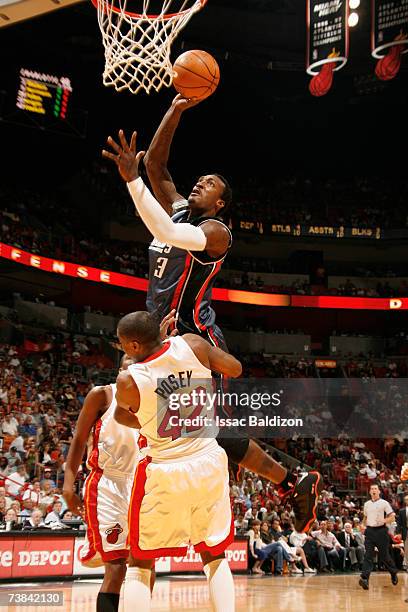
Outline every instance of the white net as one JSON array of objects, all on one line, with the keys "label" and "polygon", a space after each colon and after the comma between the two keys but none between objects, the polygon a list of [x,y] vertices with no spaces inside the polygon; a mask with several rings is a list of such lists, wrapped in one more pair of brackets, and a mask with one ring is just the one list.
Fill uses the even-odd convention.
[{"label": "white net", "polygon": [[[152,90],[159,91],[163,85],[169,87],[173,79],[172,65],[170,59],[171,46],[181,29],[184,28],[193,15],[201,9],[207,0],[164,0],[157,13],[151,15],[151,0],[141,0],[135,3],[128,0],[91,0],[97,5],[99,26],[102,33],[105,56],[105,68],[103,74],[103,83],[107,86],[114,86],[117,91],[128,89],[135,94],[143,89],[148,93]],[[131,12],[135,5],[139,5],[140,13]]]}]

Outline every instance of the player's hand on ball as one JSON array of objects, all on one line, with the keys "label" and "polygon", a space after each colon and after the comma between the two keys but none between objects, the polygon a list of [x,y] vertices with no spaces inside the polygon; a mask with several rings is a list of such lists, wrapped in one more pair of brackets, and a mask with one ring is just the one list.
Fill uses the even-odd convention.
[{"label": "player's hand on ball", "polygon": [[404,463],[401,469],[401,480],[404,481],[408,481],[408,463]]},{"label": "player's hand on ball", "polygon": [[172,102],[172,106],[181,112],[195,106],[200,103],[203,99],[193,98],[186,98],[181,95],[182,94],[177,94],[175,98],[174,98]]},{"label": "player's hand on ball", "polygon": [[141,158],[145,155],[145,151],[136,152],[136,143],[137,133],[133,132],[130,143],[129,145],[126,139],[123,130],[119,130],[119,145],[110,135],[107,140],[107,141],[113,152],[105,150],[102,151],[102,156],[115,162],[117,166],[122,179],[127,182],[130,182],[139,177],[139,165]]},{"label": "player's hand on ball", "polygon": [[172,337],[178,334],[177,329],[174,329],[169,335],[169,328],[172,324],[176,322],[175,312],[176,312],[174,308],[170,313],[163,318],[160,324],[160,336],[162,341],[170,337]]}]

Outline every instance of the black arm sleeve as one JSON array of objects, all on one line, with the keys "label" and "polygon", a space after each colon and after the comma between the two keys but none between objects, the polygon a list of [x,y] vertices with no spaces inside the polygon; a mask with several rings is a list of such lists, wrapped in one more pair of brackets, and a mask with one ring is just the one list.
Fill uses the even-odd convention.
[{"label": "black arm sleeve", "polygon": [[222,437],[222,431],[217,438],[217,443],[224,449],[229,459],[233,462],[239,465],[242,461],[247,452],[249,445],[250,438],[246,437],[243,437],[242,434],[237,433],[237,437],[232,437],[226,438]]}]

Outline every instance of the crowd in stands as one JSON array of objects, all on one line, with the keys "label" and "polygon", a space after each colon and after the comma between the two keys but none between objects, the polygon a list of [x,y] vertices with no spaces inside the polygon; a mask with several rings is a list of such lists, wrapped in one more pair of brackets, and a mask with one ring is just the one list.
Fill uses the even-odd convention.
[{"label": "crowd in stands", "polygon": [[[274,485],[255,475],[244,470],[240,480],[231,478],[230,489],[235,511],[235,530],[237,534],[249,536],[253,572],[257,574],[268,573],[282,574],[285,559],[289,573],[303,573],[360,570],[364,555],[363,505],[367,498],[370,484],[379,482],[384,497],[390,502],[396,513],[396,520],[389,527],[390,548],[397,566],[406,569],[408,554],[404,556],[404,547],[398,515],[398,509],[408,506],[408,486],[399,480],[399,470],[408,452],[407,441],[395,439],[371,441],[372,451],[361,441],[351,441],[347,439],[325,440],[316,439],[288,440],[284,449],[304,466],[311,465],[321,471],[324,477],[324,486],[317,509],[317,519],[307,534],[296,533],[290,499],[282,504]],[[379,456],[394,468],[386,468]]]},{"label": "crowd in stands", "polygon": [[[94,266],[146,278],[148,269],[146,244],[108,239],[104,236],[102,223],[120,214],[121,206],[109,207],[107,201],[117,203],[128,197],[121,184],[117,184],[103,166],[96,166],[92,172],[85,173],[76,187],[78,191],[85,184],[89,189],[82,197],[89,196],[95,209],[101,207],[96,218],[91,207],[71,208],[68,198],[61,193],[58,199],[49,192],[20,191],[3,186],[1,194],[5,205],[0,213],[0,240],[29,252]],[[379,223],[399,228],[407,226],[406,213],[395,205],[395,200],[403,202],[404,187],[387,192],[390,182],[378,184],[379,179],[357,179],[344,185],[332,179],[325,182],[291,178],[278,180],[266,189],[251,183],[238,189],[233,215],[244,218],[248,210],[257,217],[274,222],[293,222],[336,223],[368,225]],[[407,294],[408,286],[406,282],[380,282],[370,288],[359,286],[348,279],[332,289],[295,278],[289,285],[271,284],[262,278],[261,273],[286,272],[297,274],[287,261],[275,261],[270,258],[240,258],[236,260],[230,255],[224,264],[224,275],[217,285],[248,290],[307,295],[323,294],[375,297],[394,297]],[[391,276],[408,274],[403,264],[381,269],[368,269],[356,262],[355,273],[359,276]],[[380,206],[388,199],[394,203],[391,208]],[[328,274],[336,274],[336,267],[330,264]],[[352,274],[350,268],[341,274]],[[307,207],[313,202],[313,212]],[[336,207],[342,204],[342,212]],[[258,274],[254,279],[252,272]]]},{"label": "crowd in stands", "polygon": [[[319,374],[329,373],[332,377],[334,372],[323,363],[318,369],[313,358],[303,356],[296,359],[287,356],[266,354],[259,352],[244,354],[239,354],[243,365],[243,378],[299,378],[314,377]],[[339,362],[338,367],[343,378],[357,378],[365,380],[394,378],[392,379],[404,378],[408,377],[408,363],[406,359],[390,359],[385,361],[372,358],[362,355],[345,355]]]},{"label": "crowd in stands", "polygon": [[102,360],[104,366],[111,365],[102,355],[97,353],[94,345],[81,337],[74,338],[48,335],[46,351],[37,353],[38,342],[27,350],[26,346],[0,345],[0,439],[1,443],[0,460],[0,521],[4,529],[33,529],[45,526],[52,528],[64,528],[63,520],[72,520],[72,514],[66,508],[61,492],[66,458],[76,421],[86,395],[93,384],[81,374],[87,372],[90,376],[96,364]]},{"label": "crowd in stands", "polygon": [[407,217],[404,205],[408,189],[406,181],[402,180],[395,184],[384,177],[324,178],[308,178],[291,176],[267,181],[262,187],[255,179],[235,190],[233,214],[240,218],[273,223],[316,224],[367,227],[399,228],[407,226]]},{"label": "crowd in stands", "polygon": [[[383,263],[373,262],[369,265],[358,261],[352,262],[331,261],[325,264],[327,274],[338,276],[348,276],[359,277],[368,279],[377,277],[391,279],[398,277],[408,276],[408,269],[404,261]],[[261,257],[251,257],[245,254],[235,258],[233,251],[226,259],[223,265],[223,269],[238,271],[245,273],[272,273],[299,274],[298,266],[298,262],[293,262],[287,259],[283,259],[278,261],[270,257],[265,258]]]},{"label": "crowd in stands", "polygon": [[[237,478],[231,473],[231,495],[234,509],[236,534],[248,534],[254,573],[288,571],[292,574],[357,569],[361,564],[364,545],[364,531],[361,526],[363,505],[371,481],[379,482],[385,496],[396,510],[403,506],[406,487],[400,483],[398,476],[401,464],[406,460],[408,448],[405,439],[373,440],[368,443],[339,439],[314,438],[281,440],[280,448],[299,461],[301,466],[312,466],[322,471],[325,489],[319,501],[317,521],[308,534],[295,533],[290,500],[282,503],[274,485],[248,472]],[[88,376],[90,362],[82,365],[81,373],[74,373],[74,368],[91,350],[95,361],[97,349],[83,337],[47,337],[49,348],[38,354],[21,346],[0,345],[0,430],[2,447],[0,453],[0,530],[60,529],[68,526],[74,517],[66,508],[61,492],[66,458],[76,421],[86,394],[93,384]],[[293,361],[272,356],[267,359],[256,355],[244,358],[244,372],[255,377],[267,375],[273,377],[306,377],[314,372],[312,361],[303,358]],[[390,531],[390,543],[400,568],[403,562],[403,544],[393,524]],[[350,360],[347,367],[351,376],[360,375],[362,364]],[[80,490],[86,471],[84,465],[77,485]],[[397,366],[390,362],[388,369],[393,377]]]},{"label": "crowd in stands", "polygon": [[8,491],[9,487],[17,497],[16,482],[20,483],[40,477],[42,485],[47,473],[52,473],[57,488],[61,486],[62,470],[76,420],[86,394],[93,384],[84,379],[82,373],[89,372],[89,376],[100,359],[106,365],[110,365],[102,355],[96,353],[95,348],[83,338],[74,339],[60,335],[59,337],[48,336],[48,347],[39,348],[38,342],[27,350],[26,346],[0,345],[0,424],[2,447],[0,474]]},{"label": "crowd in stands", "polygon": [[[59,224],[45,227],[44,222],[47,218],[44,212],[40,212],[43,202],[41,197],[32,195],[28,206],[23,203],[19,205],[16,211],[3,210],[0,215],[1,241],[32,253],[63,260],[86,264],[126,274],[143,277],[147,276],[147,258],[146,245],[134,243],[92,238],[92,233],[88,234],[81,225],[73,227],[71,221],[66,226],[60,219]],[[69,220],[69,211],[62,209],[62,214],[65,212]],[[30,213],[27,212],[30,205]]]},{"label": "crowd in stands", "polygon": [[[33,223],[32,214],[26,215],[23,209],[16,213],[7,210],[0,212],[1,241],[32,253],[78,263],[83,263],[125,274],[147,278],[148,272],[147,245],[141,243],[120,241],[111,239],[102,241],[86,236],[83,229],[77,228],[74,233],[55,232],[50,228],[46,230],[38,223]],[[408,283],[404,280],[397,282],[378,282],[375,287],[360,287],[347,278],[336,287],[328,287],[323,284],[318,285],[295,277],[291,284],[271,284],[262,277],[263,272],[271,273],[284,271],[287,266],[286,262],[274,262],[270,259],[254,258],[235,259],[227,257],[221,277],[217,279],[216,286],[253,291],[305,295],[337,295],[367,297],[391,297],[406,296],[408,292]],[[391,272],[387,269],[387,274],[391,276]],[[256,278],[252,272],[257,272]]]},{"label": "crowd in stands", "polygon": [[242,290],[272,293],[298,295],[332,295],[356,297],[386,297],[388,298],[408,295],[408,282],[404,279],[391,285],[389,281],[381,282],[380,280],[375,287],[359,287],[349,279],[347,279],[336,287],[327,287],[326,284],[315,284],[303,279],[295,278],[290,285],[284,284],[271,284],[265,281],[261,274],[251,275],[246,272],[236,271],[230,272],[224,271],[217,280],[215,286]]},{"label": "crowd in stands", "polygon": [[[357,226],[361,228],[399,228],[408,226],[408,220],[405,204],[408,193],[408,187],[404,178],[377,176],[348,177],[346,176],[325,178],[321,177],[281,176],[266,179],[248,178],[244,184],[241,178],[237,180],[233,177],[229,178],[233,191],[233,205],[231,211],[232,220],[252,220],[266,223],[342,225],[346,227]],[[84,176],[93,186],[95,190],[114,201],[122,202],[123,209],[134,215],[133,204],[129,205],[129,200],[126,193],[121,187],[115,173],[104,165],[96,164],[84,171]],[[197,177],[186,178],[178,186],[179,193],[188,196]]]}]

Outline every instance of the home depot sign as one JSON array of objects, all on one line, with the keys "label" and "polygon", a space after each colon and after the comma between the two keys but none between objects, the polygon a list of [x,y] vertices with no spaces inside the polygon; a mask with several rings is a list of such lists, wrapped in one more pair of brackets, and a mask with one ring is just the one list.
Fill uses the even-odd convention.
[{"label": "home depot sign", "polygon": [[72,575],[73,563],[74,537],[53,538],[45,537],[31,537],[29,538],[0,538],[0,579],[7,578],[36,576],[34,577]]}]

